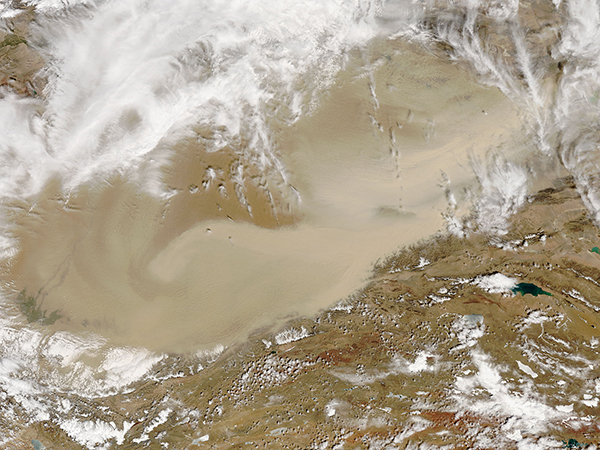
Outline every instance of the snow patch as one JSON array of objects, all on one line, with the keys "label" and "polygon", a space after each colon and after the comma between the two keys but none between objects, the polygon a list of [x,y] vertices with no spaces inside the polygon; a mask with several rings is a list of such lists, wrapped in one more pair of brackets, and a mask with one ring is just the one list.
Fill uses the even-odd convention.
[{"label": "snow patch", "polygon": [[435,356],[428,352],[420,352],[415,359],[415,361],[407,366],[408,371],[411,373],[416,373],[424,371],[432,371],[436,367],[428,365],[428,359],[432,358]]},{"label": "snow patch", "polygon": [[573,411],[574,407],[573,403],[569,405],[557,405],[556,408],[558,411],[566,413],[570,413]]},{"label": "snow patch", "polygon": [[310,333],[302,326],[299,331],[293,328],[283,331],[275,335],[275,341],[277,345],[281,345],[292,342],[300,340],[310,336]]},{"label": "snow patch", "polygon": [[[592,304],[578,291],[574,289],[569,290],[571,291],[566,292],[569,296],[580,301],[590,308],[597,312],[600,311],[600,307],[596,306]],[[564,290],[563,293],[565,293]]]},{"label": "snow patch", "polygon": [[[536,324],[543,325],[543,323],[551,321],[551,319],[544,312],[540,311],[531,311],[526,318],[521,321],[521,326],[522,326],[521,330],[524,330],[530,327],[531,325]],[[559,317],[562,318],[562,314],[560,314]]]},{"label": "snow patch", "polygon": [[485,332],[484,317],[477,314],[471,314],[469,315],[463,316],[454,323],[452,327],[460,344],[453,348],[454,351],[475,346],[480,338],[484,335]]},{"label": "snow patch", "polygon": [[157,417],[152,420],[149,425],[145,427],[143,433],[139,438],[133,439],[133,442],[138,443],[144,442],[149,440],[149,433],[153,430],[158,426],[166,422],[169,415],[172,411],[172,409],[168,408],[167,409],[160,411]]},{"label": "snow patch", "polygon": [[325,407],[325,413],[327,417],[331,417],[335,416],[336,412],[337,401],[335,400],[331,400]]},{"label": "snow patch", "polygon": [[431,264],[431,262],[425,258],[424,257],[420,257],[419,262],[415,267],[419,269]]},{"label": "snow patch", "polygon": [[517,284],[517,280],[513,278],[507,276],[500,273],[494,273],[496,274],[481,276],[475,278],[474,283],[482,289],[490,293],[507,293],[512,292],[512,290]]},{"label": "snow patch", "polygon": [[538,374],[533,371],[530,367],[524,364],[519,361],[517,361],[517,364],[520,370],[531,376],[534,379],[538,377]]}]

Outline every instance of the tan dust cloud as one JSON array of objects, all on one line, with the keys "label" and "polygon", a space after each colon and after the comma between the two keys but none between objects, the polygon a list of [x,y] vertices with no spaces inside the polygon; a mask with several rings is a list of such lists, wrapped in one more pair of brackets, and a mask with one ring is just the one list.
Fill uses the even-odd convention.
[{"label": "tan dust cloud", "polygon": [[252,216],[238,203],[229,174],[240,158],[232,152],[206,153],[195,138],[179,143],[171,166],[165,170],[164,182],[178,194],[163,202],[141,192],[133,182],[119,178],[82,190],[66,199],[55,181],[32,205],[15,205],[15,233],[22,245],[7,274],[16,292],[26,288],[31,295],[39,291],[43,309],[60,311],[64,316],[51,329],[99,332],[116,344],[140,345],[157,350],[187,351],[241,340],[256,328],[273,326],[291,315],[313,313],[347,295],[364,284],[373,261],[398,247],[428,236],[444,226],[441,214],[447,206],[440,184],[440,170],[445,170],[457,190],[474,181],[468,163],[468,153],[482,154],[501,143],[517,146],[523,137],[516,110],[498,90],[479,87],[465,71],[403,43],[375,43],[372,48],[373,76],[353,62],[324,97],[318,110],[293,125],[277,131],[279,150],[294,186],[302,196],[299,207],[284,193],[270,200],[265,190],[249,182],[245,183]]}]

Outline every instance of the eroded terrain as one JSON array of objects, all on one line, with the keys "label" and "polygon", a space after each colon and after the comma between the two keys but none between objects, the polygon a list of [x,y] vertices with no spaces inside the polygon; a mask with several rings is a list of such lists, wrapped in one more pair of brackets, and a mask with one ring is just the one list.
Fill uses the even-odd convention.
[{"label": "eroded terrain", "polygon": [[[598,229],[591,223],[569,179],[564,179],[531,197],[528,206],[513,218],[511,231],[501,239],[473,236],[466,240],[443,234],[391,257],[377,267],[373,281],[359,293],[314,318],[297,320],[279,333],[256,334],[245,345],[187,356],[166,355],[152,370],[152,375],[121,393],[103,398],[84,398],[67,392],[35,395],[35,400],[48,406],[45,418],[33,417],[21,399],[3,392],[2,427],[14,436],[7,448],[22,448],[36,439],[48,448],[298,448],[369,448],[373,449],[396,448],[573,448],[581,444],[593,449],[600,438],[598,408],[600,393],[600,361],[597,350],[600,343],[600,256],[591,250],[600,244]],[[517,283],[530,283],[544,291],[540,295],[518,294]]]}]

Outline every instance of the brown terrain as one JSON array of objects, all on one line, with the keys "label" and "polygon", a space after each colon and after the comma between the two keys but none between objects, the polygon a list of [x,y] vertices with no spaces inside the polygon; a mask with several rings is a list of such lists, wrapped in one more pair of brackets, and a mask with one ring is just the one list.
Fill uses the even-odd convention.
[{"label": "brown terrain", "polygon": [[45,83],[42,77],[38,77],[38,71],[44,66],[44,59],[28,45],[26,37],[29,33],[30,22],[34,14],[32,6],[8,22],[8,32],[0,31],[0,86],[5,86],[16,93],[35,97],[42,94]]},{"label": "brown terrain", "polygon": [[[73,406],[70,416],[85,421],[104,421],[122,429],[124,423],[132,425],[121,443],[110,448],[374,448],[490,448],[516,449],[520,440],[547,448],[599,442],[600,432],[597,408],[600,391],[600,362],[597,351],[600,340],[600,254],[590,251],[600,243],[598,229],[590,222],[568,177],[531,197],[528,205],[513,218],[511,231],[501,239],[474,235],[467,240],[443,234],[399,252],[377,266],[371,283],[355,295],[315,317],[293,321],[281,334],[260,333],[218,355],[172,356],[159,363],[150,379],[132,385],[128,393],[102,398],[87,399],[59,392],[52,401],[68,400]],[[3,423],[9,429],[21,428],[11,448],[21,448],[35,438],[49,448],[82,448],[60,426],[60,417],[30,424]],[[547,295],[493,293],[481,287],[477,280],[498,273],[541,287]]]}]

